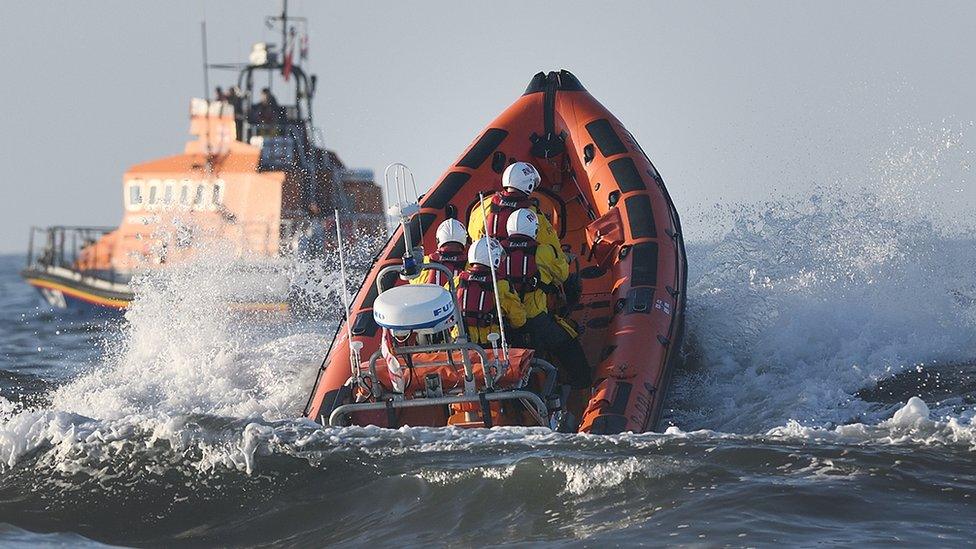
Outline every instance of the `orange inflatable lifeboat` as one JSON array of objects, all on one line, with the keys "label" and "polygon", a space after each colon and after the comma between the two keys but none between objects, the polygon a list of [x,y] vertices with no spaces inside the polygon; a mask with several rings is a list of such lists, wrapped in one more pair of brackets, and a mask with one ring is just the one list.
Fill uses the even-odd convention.
[{"label": "orange inflatable lifeboat", "polygon": [[[381,363],[382,330],[374,318],[373,305],[382,288],[399,285],[396,269],[410,244],[435,249],[435,227],[450,216],[465,224],[480,195],[499,191],[502,171],[514,161],[532,162],[543,176],[540,188],[533,194],[567,249],[579,258],[574,268],[582,284],[582,295],[569,314],[579,327],[581,342],[594,373],[592,395],[579,424],[579,432],[609,434],[630,431],[639,432],[656,429],[668,387],[670,369],[679,351],[683,329],[687,267],[679,219],[662,178],[631,133],[567,71],[535,74],[524,94],[489,125],[419,202],[419,210],[407,226],[411,234],[405,243],[403,226],[394,232],[351,304],[350,326],[342,325],[320,370],[305,410],[306,417],[329,425],[372,424],[388,427],[407,425],[473,425],[546,424],[547,366],[529,351],[514,349],[506,373],[489,388],[480,362],[496,363],[493,352],[469,348],[448,350],[455,365],[467,353],[476,381],[471,392],[450,396],[447,383],[456,383],[457,375],[440,369],[442,394],[435,405],[424,405],[425,389],[414,379],[399,399],[382,390],[391,385],[389,373],[366,362],[353,369],[357,350]],[[353,376],[361,372],[377,390],[367,390]],[[426,379],[426,368],[407,368],[416,380]]]}]

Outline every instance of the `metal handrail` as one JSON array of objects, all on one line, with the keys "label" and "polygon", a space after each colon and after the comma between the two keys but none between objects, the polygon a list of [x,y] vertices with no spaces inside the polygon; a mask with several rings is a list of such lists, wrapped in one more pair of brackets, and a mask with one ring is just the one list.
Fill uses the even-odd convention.
[{"label": "metal handrail", "polygon": [[[340,427],[345,426],[344,416],[355,412],[384,410],[388,408],[398,409],[426,407],[437,407],[446,405],[481,402],[482,398],[488,401],[519,400],[524,403],[528,401],[534,409],[536,421],[542,426],[548,426],[545,419],[548,415],[548,409],[540,397],[533,392],[519,390],[521,391],[489,392],[472,395],[449,396],[384,402],[347,404],[336,407],[328,417],[328,426]],[[320,420],[325,424],[324,415]]]},{"label": "metal handrail", "polygon": [[[419,346],[407,346],[396,349],[396,354],[405,355],[412,355],[424,353],[446,352],[450,354],[454,351],[460,351],[465,373],[465,383],[464,394],[473,394],[477,392],[471,360],[466,351],[474,351],[481,359],[486,385],[490,390],[494,390],[494,377],[488,373],[489,361],[485,350],[478,345],[464,341],[455,343]],[[383,352],[380,348],[371,355],[369,363],[369,370],[374,382],[378,384],[378,377],[376,363]],[[377,397],[383,397],[382,383],[377,388]]]}]

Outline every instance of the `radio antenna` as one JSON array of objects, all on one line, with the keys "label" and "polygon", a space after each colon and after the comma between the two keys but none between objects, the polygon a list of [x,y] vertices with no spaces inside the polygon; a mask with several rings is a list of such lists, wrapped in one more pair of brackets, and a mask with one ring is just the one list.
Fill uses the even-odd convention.
[{"label": "radio antenna", "polygon": [[[496,272],[494,261],[495,261],[490,240],[488,243],[489,264],[494,290],[494,296],[501,340],[501,345],[503,358],[507,362],[509,358],[501,305]],[[494,236],[489,234],[487,220],[487,212],[484,203],[484,197],[482,192],[479,192],[480,205],[482,212],[485,237],[494,239]]]}]

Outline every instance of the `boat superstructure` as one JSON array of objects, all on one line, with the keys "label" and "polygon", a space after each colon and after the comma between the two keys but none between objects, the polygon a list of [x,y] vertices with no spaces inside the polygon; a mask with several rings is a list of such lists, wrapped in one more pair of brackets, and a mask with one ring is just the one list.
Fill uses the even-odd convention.
[{"label": "boat superstructure", "polygon": [[226,263],[242,265],[241,287],[253,286],[254,292],[241,291],[232,299],[233,305],[248,308],[286,309],[291,289],[281,267],[300,255],[315,256],[334,244],[323,235],[332,234],[333,210],[337,209],[347,234],[370,234],[386,229],[382,194],[370,170],[348,170],[335,152],[324,147],[321,128],[314,124],[312,107],[318,85],[317,76],[308,74],[293,54],[300,40],[293,25],[306,23],[302,18],[289,17],[286,10],[269,21],[282,26],[282,48],[264,42],[254,45],[247,63],[207,65],[207,71],[232,71],[236,76],[219,97],[191,99],[188,110],[191,137],[181,153],[136,164],[125,171],[122,180],[123,217],[118,227],[36,227],[31,230],[28,263],[23,275],[53,307],[104,310],[124,309],[133,298],[130,279],[141,272],[184,264],[202,254],[220,254]]}]

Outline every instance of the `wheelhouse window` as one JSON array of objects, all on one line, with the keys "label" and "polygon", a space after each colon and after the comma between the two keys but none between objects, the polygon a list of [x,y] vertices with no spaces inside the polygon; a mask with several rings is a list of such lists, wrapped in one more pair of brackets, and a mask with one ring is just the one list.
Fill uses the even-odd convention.
[{"label": "wheelhouse window", "polygon": [[169,207],[173,205],[175,191],[177,183],[175,180],[169,179],[164,181],[161,202],[164,207]]},{"label": "wheelhouse window", "polygon": [[161,183],[160,180],[149,180],[149,181],[146,187],[146,203],[147,209],[154,209],[159,202],[160,188]]},{"label": "wheelhouse window", "polygon": [[142,209],[144,201],[143,190],[143,182],[140,180],[131,180],[126,183],[125,190],[125,208],[132,211]]},{"label": "wheelhouse window", "polygon": [[185,207],[190,205],[192,182],[188,179],[183,179],[180,184],[180,193],[179,204]]},{"label": "wheelhouse window", "polygon": [[218,209],[222,207],[224,198],[225,184],[222,179],[218,179],[212,186],[211,200],[211,204],[214,209]]},{"label": "wheelhouse window", "polygon": [[198,183],[195,188],[194,196],[193,201],[193,207],[196,209],[202,209],[205,205],[205,201],[207,197],[207,187],[205,183]]}]

